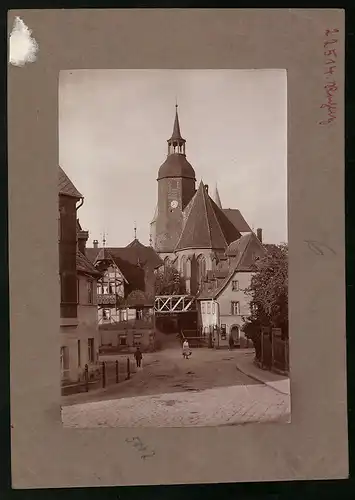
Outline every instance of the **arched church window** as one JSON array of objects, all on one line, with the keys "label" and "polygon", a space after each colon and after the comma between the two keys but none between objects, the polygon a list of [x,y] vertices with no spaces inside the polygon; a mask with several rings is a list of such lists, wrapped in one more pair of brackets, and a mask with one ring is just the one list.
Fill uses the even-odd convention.
[{"label": "arched church window", "polygon": [[198,283],[201,284],[206,274],[206,261],[203,255],[200,255],[197,260],[197,271]]},{"label": "arched church window", "polygon": [[180,265],[180,272],[183,277],[186,277],[187,265],[186,260],[186,256],[184,256],[181,258]]}]

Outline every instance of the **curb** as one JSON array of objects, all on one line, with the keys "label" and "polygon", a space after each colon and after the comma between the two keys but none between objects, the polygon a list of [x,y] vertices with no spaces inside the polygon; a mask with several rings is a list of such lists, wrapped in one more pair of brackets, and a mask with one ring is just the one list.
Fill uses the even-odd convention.
[{"label": "curb", "polygon": [[236,366],[237,370],[257,382],[261,383],[266,386],[281,394],[289,396],[291,395],[287,392],[282,391],[276,388],[272,385],[270,383],[266,382],[260,378],[259,378],[256,376],[246,372],[246,371],[241,369],[237,364]]}]

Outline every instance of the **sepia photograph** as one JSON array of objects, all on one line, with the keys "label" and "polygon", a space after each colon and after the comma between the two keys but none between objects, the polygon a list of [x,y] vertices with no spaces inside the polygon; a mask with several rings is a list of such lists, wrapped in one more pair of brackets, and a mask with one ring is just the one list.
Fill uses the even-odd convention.
[{"label": "sepia photograph", "polygon": [[286,70],[172,71],[81,71],[61,71],[59,90],[59,239],[61,299],[60,354],[63,424],[70,427],[121,426],[173,427],[234,425],[252,422],[290,422],[288,312],[288,272],[286,175],[287,123]]}]

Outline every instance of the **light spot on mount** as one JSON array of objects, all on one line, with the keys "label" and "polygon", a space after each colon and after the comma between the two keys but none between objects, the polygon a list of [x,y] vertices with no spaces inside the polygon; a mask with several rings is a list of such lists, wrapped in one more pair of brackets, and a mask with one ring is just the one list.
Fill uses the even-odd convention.
[{"label": "light spot on mount", "polygon": [[32,31],[28,28],[20,17],[16,17],[14,23],[12,31],[9,40],[9,60],[10,64],[20,67],[24,66],[27,63],[36,62],[36,55],[38,51],[38,45],[35,39],[31,35]]}]

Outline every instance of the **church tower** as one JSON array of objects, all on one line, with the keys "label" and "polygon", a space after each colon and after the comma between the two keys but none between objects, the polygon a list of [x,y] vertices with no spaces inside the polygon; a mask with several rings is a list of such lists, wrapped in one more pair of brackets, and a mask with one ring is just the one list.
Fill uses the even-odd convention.
[{"label": "church tower", "polygon": [[156,213],[154,219],[154,233],[153,244],[157,252],[163,254],[169,254],[173,253],[178,240],[181,234],[183,223],[183,211],[194,195],[195,193],[195,172],[193,168],[186,158],[186,141],[181,136],[177,105],[176,107],[175,117],[172,136],[168,140],[168,152],[166,160],[161,166],[158,173],[158,200]]}]

